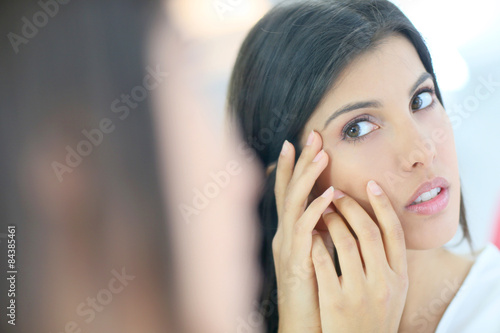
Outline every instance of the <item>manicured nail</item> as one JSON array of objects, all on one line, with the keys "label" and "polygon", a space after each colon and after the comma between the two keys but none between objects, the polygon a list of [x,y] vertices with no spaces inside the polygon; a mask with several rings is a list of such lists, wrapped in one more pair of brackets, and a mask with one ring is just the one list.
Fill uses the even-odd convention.
[{"label": "manicured nail", "polygon": [[382,194],[382,190],[378,184],[376,184],[376,182],[372,180],[371,179],[368,183],[368,186],[371,192],[375,195],[380,195]]},{"label": "manicured nail", "polygon": [[314,139],[314,133],[312,130],[308,137],[306,144],[306,146],[308,146],[312,144]]},{"label": "manicured nail", "polygon": [[330,196],[333,192],[334,190],[333,186],[330,186],[321,196],[326,198]]},{"label": "manicured nail", "polygon": [[285,156],[283,155],[287,155],[286,154],[289,149],[289,142],[286,140],[285,140],[282,147],[281,154],[281,155]]},{"label": "manicured nail", "polygon": [[324,153],[324,150],[321,150],[315,157],[312,162],[316,162],[320,161],[323,157]]},{"label": "manicured nail", "polygon": [[343,191],[337,190],[334,191],[334,195],[333,199],[336,200],[334,199],[339,199],[345,196],[346,195],[342,192]]},{"label": "manicured nail", "polygon": [[329,205],[322,214],[322,216],[323,216],[332,212],[334,212],[334,211]]}]

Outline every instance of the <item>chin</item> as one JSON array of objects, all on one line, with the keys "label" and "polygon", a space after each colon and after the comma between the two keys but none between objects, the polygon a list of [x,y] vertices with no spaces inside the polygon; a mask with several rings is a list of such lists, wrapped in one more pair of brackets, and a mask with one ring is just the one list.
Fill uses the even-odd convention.
[{"label": "chin", "polygon": [[444,214],[440,217],[436,217],[431,219],[414,219],[410,222],[413,228],[408,228],[408,224],[404,224],[403,226],[405,233],[405,238],[406,248],[412,250],[429,250],[441,247],[453,239],[458,229],[459,223],[459,212],[453,214]]}]

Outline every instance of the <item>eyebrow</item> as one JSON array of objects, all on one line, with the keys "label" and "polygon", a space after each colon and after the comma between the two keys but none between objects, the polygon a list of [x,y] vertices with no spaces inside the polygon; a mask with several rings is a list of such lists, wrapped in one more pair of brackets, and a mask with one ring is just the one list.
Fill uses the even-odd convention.
[{"label": "eyebrow", "polygon": [[[326,121],[324,125],[323,130],[325,129],[330,122],[341,115],[358,109],[369,108],[380,108],[383,104],[378,100],[373,100],[369,101],[366,101],[347,104],[343,106],[332,114]],[[423,72],[413,85],[409,91],[409,97],[411,98],[413,93],[418,87],[420,85],[428,79],[433,77],[429,72]]]}]

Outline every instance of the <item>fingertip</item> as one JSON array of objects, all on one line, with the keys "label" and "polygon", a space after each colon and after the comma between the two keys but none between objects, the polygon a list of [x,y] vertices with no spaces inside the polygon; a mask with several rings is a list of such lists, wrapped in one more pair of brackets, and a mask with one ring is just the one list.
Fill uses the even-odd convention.
[{"label": "fingertip", "polygon": [[315,132],[316,131],[312,130],[311,131],[308,136],[306,143],[306,146],[310,146],[314,142]]},{"label": "fingertip", "polygon": [[341,198],[345,196],[345,195],[341,190],[337,189],[334,190],[334,195],[333,200],[336,200]]},{"label": "fingertip", "polygon": [[325,192],[320,196],[324,198],[328,198],[332,195],[330,194],[333,194],[334,190],[333,186],[331,186],[329,187],[325,190]]},{"label": "fingertip", "polygon": [[280,154],[282,156],[286,156],[287,154],[290,150],[290,145],[291,145],[289,141],[287,140],[285,140],[282,146],[282,148]]},{"label": "fingertip", "polygon": [[381,188],[374,180],[370,180],[367,185],[367,186],[369,190],[373,195],[380,196],[383,192]]}]

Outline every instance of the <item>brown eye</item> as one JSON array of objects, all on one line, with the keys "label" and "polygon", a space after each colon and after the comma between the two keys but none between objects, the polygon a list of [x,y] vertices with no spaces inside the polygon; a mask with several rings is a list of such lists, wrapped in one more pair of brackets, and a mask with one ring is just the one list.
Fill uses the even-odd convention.
[{"label": "brown eye", "polygon": [[357,119],[353,121],[344,128],[342,132],[342,139],[350,141],[355,141],[365,137],[374,130],[380,128],[372,122],[369,118],[365,117],[363,118]]},{"label": "brown eye", "polygon": [[421,108],[422,103],[422,99],[418,96],[413,100],[412,105],[412,109],[417,110]]},{"label": "brown eye", "polygon": [[414,98],[411,104],[411,106],[413,110],[419,110],[424,108],[427,107],[432,104],[433,98],[431,92],[425,91],[418,95]]},{"label": "brown eye", "polygon": [[359,133],[359,126],[360,125],[356,124],[352,126],[348,129],[348,130],[346,134],[350,137],[357,137]]}]

